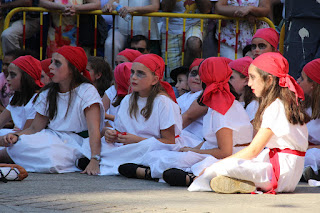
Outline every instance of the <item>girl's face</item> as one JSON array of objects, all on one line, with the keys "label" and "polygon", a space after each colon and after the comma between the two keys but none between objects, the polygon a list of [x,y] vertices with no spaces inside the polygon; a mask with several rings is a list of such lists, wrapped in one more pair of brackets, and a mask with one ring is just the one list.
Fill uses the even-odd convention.
[{"label": "girl's face", "polygon": [[261,97],[266,84],[265,83],[260,75],[257,71],[255,66],[251,64],[249,67],[248,74],[249,72],[249,77],[248,86],[251,87],[252,91],[255,95],[257,97]]},{"label": "girl's face", "polygon": [[41,78],[40,81],[45,85],[49,84],[51,81],[50,77],[42,70],[41,74]]},{"label": "girl's face", "polygon": [[200,67],[196,66],[194,67],[193,67],[189,73],[188,78],[188,85],[192,93],[197,92],[202,90],[202,83],[200,79],[200,77],[198,73],[198,68]]},{"label": "girl's face", "polygon": [[21,78],[22,74],[19,67],[12,63],[10,63],[10,65],[8,67],[8,75],[7,79],[8,85],[11,91],[20,91],[21,85]]},{"label": "girl's face", "polygon": [[313,82],[308,81],[308,78],[305,72],[303,71],[302,70],[300,78],[297,81],[303,90],[305,94],[310,96],[312,95],[313,87]]},{"label": "girl's face", "polygon": [[153,85],[154,86],[159,81],[159,77],[157,76],[152,72],[144,65],[140,63],[133,63],[131,70],[131,74],[130,79],[131,87],[133,92],[138,92],[140,97],[148,97],[151,91]]},{"label": "girl's face", "polygon": [[65,57],[58,53],[54,53],[52,56],[52,61],[50,65],[49,64],[50,73],[52,81],[56,83],[69,85],[70,82],[72,78],[72,71],[69,69],[68,62]]},{"label": "girl's face", "polygon": [[188,80],[186,74],[179,74],[177,77],[177,82],[175,86],[177,88],[179,95],[180,96],[186,92],[189,91],[188,82]]},{"label": "girl's face", "polygon": [[130,62],[127,58],[121,55],[117,55],[115,59],[115,64],[116,66],[122,63],[126,62]]},{"label": "girl's face", "polygon": [[248,85],[248,79],[246,78],[241,78],[240,73],[234,70],[233,71],[233,72],[231,76],[229,81],[230,83],[234,88],[237,94],[241,95],[244,94],[244,90],[246,85]]},{"label": "girl's face", "polygon": [[95,72],[91,66],[90,62],[89,64],[88,62],[86,67],[87,71],[89,71],[92,82],[94,82],[100,78],[102,74],[101,73],[95,74]]},{"label": "girl's face", "polygon": [[255,38],[252,40],[251,49],[253,56],[253,58],[255,58],[264,53],[269,52],[273,52],[273,48],[270,44],[270,43],[265,40],[261,38]]}]

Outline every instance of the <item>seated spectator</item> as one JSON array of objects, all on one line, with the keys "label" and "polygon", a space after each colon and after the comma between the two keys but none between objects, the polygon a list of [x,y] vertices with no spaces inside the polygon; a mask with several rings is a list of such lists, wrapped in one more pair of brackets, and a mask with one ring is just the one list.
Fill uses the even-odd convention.
[{"label": "seated spectator", "polygon": [[[238,53],[243,53],[242,52],[244,47],[249,44],[253,35],[253,29],[255,22],[255,17],[264,17],[268,15],[270,11],[270,4],[269,0],[250,0],[246,1],[228,0],[219,0],[215,5],[215,13],[226,16],[235,17],[248,18],[248,21],[239,21],[239,34],[237,47]],[[222,57],[226,57],[235,60],[235,52],[236,30],[236,22],[233,20],[227,20],[225,26],[221,27],[220,42],[220,52]],[[261,22],[257,22],[257,28],[265,28],[269,26],[265,23]],[[217,30],[216,35],[217,40],[219,35]],[[236,56],[239,58],[243,56],[239,54]]]},{"label": "seated spectator", "polygon": [[[11,18],[10,23],[10,27],[3,31],[1,35],[2,45],[3,54],[5,55],[11,51],[21,49],[22,45],[23,33],[23,26],[22,13],[17,13]],[[11,9],[18,7],[34,7],[38,6],[37,0],[2,0],[1,3],[1,11],[0,18],[4,19]],[[28,12],[26,17],[25,30],[25,35],[27,39],[31,37],[40,30],[40,26],[39,17],[38,13]]]},{"label": "seated spectator", "polygon": [[[113,37],[113,32],[110,30],[107,38],[105,42],[105,60],[111,65],[113,64],[112,59],[112,54],[115,56],[121,51],[125,48],[126,42],[129,35],[131,35],[131,22],[127,22],[121,17],[125,17],[129,13],[137,12],[139,13],[143,13],[158,12],[160,5],[159,0],[110,0],[102,9],[103,12],[112,12],[116,8],[113,4],[113,2],[117,2],[124,7],[122,7],[119,12],[120,15],[115,17],[115,28],[114,51],[112,47]],[[148,31],[149,21],[148,17],[143,17],[137,16],[133,18],[133,35],[141,35],[148,36]],[[159,43],[160,38],[156,18],[151,18],[151,29],[150,42]]]},{"label": "seated spectator", "polygon": [[141,35],[134,35],[130,40],[130,49],[132,49],[137,50],[143,54],[149,54],[150,52],[150,46],[149,41],[145,36]]},{"label": "seated spectator", "polygon": [[[174,69],[181,66],[182,56],[182,46],[185,45],[185,52],[184,65],[189,67],[195,58],[201,58],[202,42],[203,37],[201,32],[199,19],[186,19],[186,25],[185,44],[182,44],[183,36],[183,18],[169,18],[168,35],[168,43],[166,46],[166,22],[163,23],[161,31],[162,43],[161,50],[163,59],[165,58],[166,50],[167,45],[167,75],[165,76],[170,76],[170,72]],[[211,4],[212,0],[179,1],[175,0],[162,0],[161,7],[163,12],[184,13],[194,14],[195,13],[210,13],[212,5]],[[165,79],[169,82],[173,80],[169,79]]]}]

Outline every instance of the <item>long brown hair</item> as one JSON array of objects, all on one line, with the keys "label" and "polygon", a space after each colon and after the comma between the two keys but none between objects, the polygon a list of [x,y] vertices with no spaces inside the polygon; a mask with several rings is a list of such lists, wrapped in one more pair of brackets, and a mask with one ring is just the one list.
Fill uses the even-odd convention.
[{"label": "long brown hair", "polygon": [[[46,102],[47,102],[48,109],[46,113],[47,113],[50,120],[54,119],[58,112],[57,111],[57,102],[58,94],[60,90],[60,87],[58,83],[57,83],[52,82],[42,88],[39,92],[35,98],[33,102],[35,103],[41,92],[48,90],[47,98]],[[68,61],[68,67],[71,71],[72,77],[72,79],[69,86],[69,96],[68,107],[65,116],[66,117],[68,113],[71,102],[74,96],[75,91],[72,90],[83,83],[90,83],[91,85],[91,82],[81,74],[80,73],[76,67]]]},{"label": "long brown hair", "polygon": [[259,100],[259,107],[253,121],[253,125],[256,130],[260,129],[263,114],[266,108],[278,98],[283,102],[285,110],[286,117],[291,124],[297,124],[302,125],[308,122],[310,118],[305,112],[304,108],[300,100],[297,105],[295,93],[284,87],[280,87],[279,82],[279,78],[268,73],[256,67],[254,67],[259,74],[262,79],[266,84],[269,76],[273,77],[271,85],[267,88],[265,87],[262,92],[261,97]]},{"label": "long brown hair", "polygon": [[[140,114],[147,120],[148,120],[152,113],[153,106],[154,100],[157,96],[159,94],[163,94],[169,97],[170,97],[165,90],[161,85],[160,82],[158,82],[154,85],[153,85],[150,93],[147,99],[147,101],[145,107],[141,109]],[[129,109],[130,116],[132,119],[132,114],[136,119],[136,115],[138,110],[138,104],[137,104],[139,97],[139,93],[137,92],[133,92],[130,98]]]},{"label": "long brown hair", "polygon": [[311,96],[305,94],[305,99],[304,103],[306,108],[312,107],[311,108],[312,110],[311,119],[319,119],[320,117],[320,84],[319,84],[316,82],[315,82],[307,76],[307,81],[311,82],[313,84],[313,88]]}]

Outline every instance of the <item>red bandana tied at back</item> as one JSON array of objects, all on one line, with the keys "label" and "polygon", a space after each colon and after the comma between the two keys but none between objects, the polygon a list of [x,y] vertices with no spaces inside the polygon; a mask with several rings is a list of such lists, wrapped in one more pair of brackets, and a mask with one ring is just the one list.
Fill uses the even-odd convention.
[{"label": "red bandana tied at back", "polygon": [[124,62],[115,67],[114,74],[115,81],[117,85],[117,96],[122,97],[123,97],[129,93],[130,79],[131,72],[132,62]]},{"label": "red bandana tied at back", "polygon": [[278,48],[279,40],[279,35],[277,31],[272,28],[265,28],[261,29],[258,29],[252,38],[252,41],[255,38],[261,38],[267,41],[272,46],[276,49]]},{"label": "red bandana tied at back", "polygon": [[288,75],[289,70],[289,66],[288,62],[280,53],[274,52],[269,52],[262,54],[255,59],[253,60],[252,64],[256,66],[258,68],[277,77],[279,77],[279,85],[282,87],[286,87],[291,91],[295,93],[296,97],[297,105],[298,103],[298,98],[304,100],[304,93],[302,89],[292,76]]},{"label": "red bandana tied at back", "polygon": [[87,60],[88,62],[87,57],[85,51],[80,47],[68,46],[64,46],[55,51],[63,56],[72,64],[78,69],[80,73],[82,73],[84,77],[85,77],[91,81],[91,79],[89,71],[86,70]]},{"label": "red bandana tied at back", "polygon": [[10,62],[14,64],[17,66],[25,72],[34,79],[34,81],[39,87],[43,87],[45,85],[39,80],[41,79],[41,75],[42,69],[40,61],[29,55],[25,55],[27,56],[22,56],[16,59],[12,62]]},{"label": "red bandana tied at back", "polygon": [[118,53],[118,55],[121,55],[128,59],[131,63],[132,62],[138,57],[142,55],[142,53],[136,50],[130,49],[129,50],[128,48]]},{"label": "red bandana tied at back", "polygon": [[200,64],[204,59],[200,58],[195,58],[192,64],[190,65],[189,70],[190,71],[191,71],[193,67],[199,66]]},{"label": "red bandana tied at back", "polygon": [[165,64],[162,58],[159,56],[155,54],[144,54],[146,55],[142,55],[137,58],[136,58],[134,62],[140,63],[144,65],[148,68],[153,72],[155,73],[155,75],[159,77],[159,80],[161,85],[166,91],[173,101],[176,102],[176,99],[174,91],[172,87],[169,83],[162,80],[163,78],[165,68]]},{"label": "red bandana tied at back", "polygon": [[303,67],[303,71],[305,72],[308,77],[317,83],[320,84],[320,58],[316,59],[315,59],[308,63]]},{"label": "red bandana tied at back", "polygon": [[205,89],[201,99],[204,104],[223,115],[227,112],[232,105],[235,99],[234,95],[230,91],[228,82],[232,74],[232,71],[228,64],[227,60],[221,57],[210,57],[212,58],[205,59],[200,66],[199,71],[200,78],[206,85],[206,89]]},{"label": "red bandana tied at back", "polygon": [[46,59],[41,61],[42,70],[49,76],[50,71],[49,66],[51,63],[51,58]]},{"label": "red bandana tied at back", "polygon": [[231,61],[229,64],[230,68],[237,71],[238,72],[242,74],[247,77],[248,77],[248,69],[253,60],[251,57],[247,56],[245,57]]}]

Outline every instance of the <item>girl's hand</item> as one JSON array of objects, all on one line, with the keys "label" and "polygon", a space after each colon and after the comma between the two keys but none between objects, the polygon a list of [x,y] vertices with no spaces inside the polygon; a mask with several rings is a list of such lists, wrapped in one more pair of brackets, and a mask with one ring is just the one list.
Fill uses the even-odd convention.
[{"label": "girl's hand", "polygon": [[247,16],[250,12],[252,7],[250,6],[243,6],[239,7],[241,9],[239,9],[234,12],[234,16],[237,17],[243,17]]},{"label": "girl's hand", "polygon": [[90,162],[84,171],[81,172],[81,174],[96,175],[100,174],[100,172],[99,161],[95,160],[96,159],[91,159]]},{"label": "girl's hand", "polygon": [[3,146],[8,147],[12,146],[12,145],[18,141],[18,136],[17,136],[14,134],[8,133],[10,134],[8,134],[4,136],[3,137]]},{"label": "girl's hand", "polygon": [[144,139],[140,137],[129,133],[118,133],[118,142],[125,144],[137,143],[141,141],[142,140]]},{"label": "girl's hand", "polygon": [[257,18],[256,17],[252,15],[248,15],[247,18],[248,18],[248,22],[253,25],[257,23]]},{"label": "girl's hand", "polygon": [[192,148],[190,147],[184,147],[180,149],[179,152],[185,152],[192,151]]},{"label": "girl's hand", "polygon": [[105,139],[107,143],[113,143],[117,142],[118,136],[118,134],[116,130],[111,130],[109,129],[105,131]]}]

